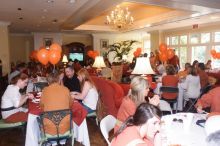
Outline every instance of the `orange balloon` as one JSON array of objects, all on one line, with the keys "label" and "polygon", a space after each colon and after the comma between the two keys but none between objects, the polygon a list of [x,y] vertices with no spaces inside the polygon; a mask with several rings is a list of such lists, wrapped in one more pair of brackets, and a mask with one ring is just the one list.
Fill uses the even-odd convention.
[{"label": "orange balloon", "polygon": [[160,52],[166,52],[167,50],[167,45],[165,43],[161,43],[159,47]]},{"label": "orange balloon", "polygon": [[216,50],[212,49],[210,52],[212,56],[216,54]]},{"label": "orange balloon", "polygon": [[50,50],[49,53],[49,62],[54,65],[58,63],[61,58],[61,53],[59,51],[55,50]]},{"label": "orange balloon", "polygon": [[215,57],[218,59],[220,59],[220,53],[216,53]]},{"label": "orange balloon", "polygon": [[159,55],[160,61],[164,62],[168,60],[167,54],[165,53],[160,53]]},{"label": "orange balloon", "polygon": [[33,50],[33,52],[32,50],[29,56],[30,60],[37,60],[37,50]]},{"label": "orange balloon", "polygon": [[173,58],[175,54],[173,50],[174,49],[169,48],[167,51],[167,55],[168,59],[172,59]]},{"label": "orange balloon", "polygon": [[62,51],[62,49],[60,45],[56,43],[54,43],[50,46],[50,50],[54,50],[59,52],[60,54]]},{"label": "orange balloon", "polygon": [[87,53],[88,56],[91,57],[93,56],[93,51],[91,50],[90,49]]},{"label": "orange balloon", "polygon": [[99,56],[99,53],[96,49],[93,53],[94,58],[97,56]]},{"label": "orange balloon", "polygon": [[49,58],[48,54],[49,56],[49,51],[46,49],[42,49],[37,52],[37,57],[38,61],[44,65],[46,65],[48,63],[49,59],[48,56]]},{"label": "orange balloon", "polygon": [[141,48],[137,48],[136,51],[140,53],[141,53],[142,49]]}]

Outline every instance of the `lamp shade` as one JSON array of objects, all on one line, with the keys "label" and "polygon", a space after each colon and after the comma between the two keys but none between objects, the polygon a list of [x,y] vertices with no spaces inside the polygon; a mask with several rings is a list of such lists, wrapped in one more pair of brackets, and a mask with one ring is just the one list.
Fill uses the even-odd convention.
[{"label": "lamp shade", "polygon": [[97,56],[95,59],[93,66],[94,67],[98,68],[99,69],[103,67],[107,67],[106,66],[104,62],[104,60],[102,56]]},{"label": "lamp shade", "polygon": [[140,74],[142,75],[155,74],[155,73],[151,67],[151,65],[149,59],[150,58],[144,57],[138,57],[136,61],[135,67],[133,71],[132,70],[132,74]]},{"label": "lamp shade", "polygon": [[65,55],[63,55],[62,61],[63,63],[67,63],[68,61],[67,56]]}]

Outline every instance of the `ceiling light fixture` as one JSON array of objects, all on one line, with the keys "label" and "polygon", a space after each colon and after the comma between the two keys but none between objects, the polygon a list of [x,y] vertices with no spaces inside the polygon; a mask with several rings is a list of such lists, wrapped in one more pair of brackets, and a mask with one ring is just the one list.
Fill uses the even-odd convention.
[{"label": "ceiling light fixture", "polygon": [[134,20],[134,19],[131,15],[131,14],[128,10],[128,8],[124,9],[123,10],[120,6],[116,6],[116,9],[115,10],[111,12],[111,14],[106,16],[106,24],[111,25],[115,28],[121,30],[121,29],[125,29],[129,27],[133,24]]}]

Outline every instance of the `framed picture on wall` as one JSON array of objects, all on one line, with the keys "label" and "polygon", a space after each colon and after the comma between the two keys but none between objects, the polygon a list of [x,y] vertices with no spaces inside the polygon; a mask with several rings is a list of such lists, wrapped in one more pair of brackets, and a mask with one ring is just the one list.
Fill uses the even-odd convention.
[{"label": "framed picture on wall", "polygon": [[100,42],[100,48],[102,49],[103,48],[107,48],[109,44],[109,41],[106,39],[101,39]]},{"label": "framed picture on wall", "polygon": [[49,47],[53,42],[53,38],[45,38],[43,39],[44,45],[45,47]]}]

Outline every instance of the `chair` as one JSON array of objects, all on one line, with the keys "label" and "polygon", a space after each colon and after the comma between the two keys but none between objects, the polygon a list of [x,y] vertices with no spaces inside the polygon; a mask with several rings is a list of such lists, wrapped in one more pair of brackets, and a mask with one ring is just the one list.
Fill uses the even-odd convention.
[{"label": "chair", "polygon": [[22,122],[10,123],[5,123],[3,119],[0,119],[0,130],[3,130],[4,128],[4,130],[16,128],[21,128],[23,134],[24,132],[25,134],[25,128],[26,122]]},{"label": "chair", "polygon": [[176,103],[176,114],[177,112],[178,102],[177,98],[178,100],[178,95],[179,91],[178,87],[163,86],[161,86],[160,89],[160,93],[162,96],[162,93],[176,93],[177,95],[175,99],[168,99],[164,98],[161,96],[163,100],[167,101],[168,103],[172,104]]},{"label": "chair", "polygon": [[200,90],[200,94],[199,97],[193,100],[191,99],[189,100],[190,104],[189,108],[185,110],[187,111],[185,112],[189,112],[194,106],[198,100],[199,99],[205,94],[209,92],[208,91],[212,89],[213,86],[210,84],[207,85]]},{"label": "chair", "polygon": [[42,91],[44,87],[47,87],[48,85],[48,83],[46,82],[36,82],[38,83],[34,83],[34,91]]},{"label": "chair", "polygon": [[167,101],[163,100],[160,100],[160,102],[159,107],[161,111],[169,111],[172,115],[172,110],[170,105]]},{"label": "chair", "polygon": [[[71,145],[73,146],[74,144],[74,138],[72,124],[72,114],[70,110],[71,109],[63,109],[65,110],[60,110],[44,112],[40,115],[37,119],[40,129],[41,137],[39,143],[41,145],[47,145],[47,143],[48,143],[52,144],[55,140],[59,146],[61,140],[70,139],[71,141]],[[45,132],[45,125],[43,121],[46,119],[52,122],[56,128],[56,133],[55,135],[51,135]],[[63,134],[60,134],[60,129],[61,121],[68,116],[70,117],[69,121],[70,127],[68,131]]]},{"label": "chair", "polygon": [[114,128],[116,123],[116,119],[115,117],[111,115],[107,115],[106,117],[101,120],[100,125],[101,132],[105,139],[109,146],[110,145],[109,138],[108,140],[109,136],[109,132]]}]

